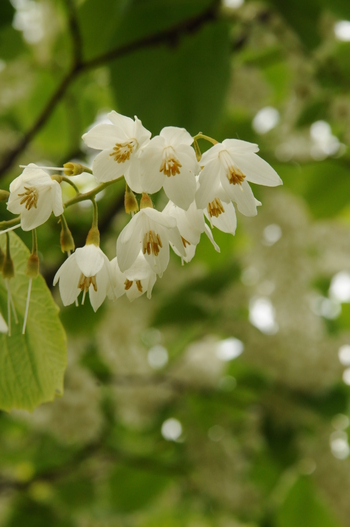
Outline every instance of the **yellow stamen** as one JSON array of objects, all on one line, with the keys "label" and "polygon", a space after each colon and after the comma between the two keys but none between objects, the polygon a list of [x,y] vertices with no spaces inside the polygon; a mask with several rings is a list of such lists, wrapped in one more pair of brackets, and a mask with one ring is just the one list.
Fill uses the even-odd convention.
[{"label": "yellow stamen", "polygon": [[239,169],[232,166],[231,165],[228,169],[226,174],[228,179],[229,183],[234,185],[237,184],[241,184],[245,178],[245,176]]},{"label": "yellow stamen", "polygon": [[86,293],[89,289],[90,285],[92,285],[95,292],[97,292],[97,290],[96,275],[91,277],[86,277],[82,272],[79,280],[78,287],[79,288]]},{"label": "yellow stamen", "polygon": [[24,188],[26,192],[17,195],[20,197],[24,196],[20,202],[21,206],[24,202],[25,203],[25,207],[28,211],[29,210],[34,206],[34,208],[37,208],[37,203],[39,195],[38,190],[34,187],[24,187]]},{"label": "yellow stamen", "polygon": [[160,250],[163,246],[160,238],[158,234],[157,234],[153,231],[149,231],[144,235],[143,244],[143,254],[148,254],[149,256],[152,252],[155,256],[158,256]]},{"label": "yellow stamen", "polygon": [[172,147],[166,147],[163,151],[163,158],[160,169],[160,172],[162,172],[168,177],[174,176],[180,173],[180,168],[182,166],[175,154],[175,153]]},{"label": "yellow stamen", "polygon": [[215,216],[216,218],[221,214],[225,212],[222,204],[220,198],[215,198],[212,202],[208,203],[207,209],[210,216],[211,217]]},{"label": "yellow stamen", "polygon": [[190,242],[185,239],[185,238],[181,236],[181,239],[184,247],[186,248],[186,245],[190,245]]},{"label": "yellow stamen", "polygon": [[143,291],[142,285],[140,280],[136,280],[136,285],[139,292],[142,293]]},{"label": "yellow stamen", "polygon": [[113,152],[109,154],[110,156],[114,158],[115,161],[119,163],[123,163],[128,160],[129,160],[132,153],[137,146],[138,145],[137,140],[133,139],[128,142],[122,143],[116,143],[114,147],[113,148]]},{"label": "yellow stamen", "polygon": [[133,281],[131,281],[127,279],[126,279],[124,283],[124,287],[126,291],[130,289],[133,284]]}]

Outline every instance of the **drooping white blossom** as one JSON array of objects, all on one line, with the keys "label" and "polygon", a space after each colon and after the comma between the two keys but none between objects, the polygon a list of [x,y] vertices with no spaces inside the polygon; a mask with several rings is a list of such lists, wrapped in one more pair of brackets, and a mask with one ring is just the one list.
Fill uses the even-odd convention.
[{"label": "drooping white blossom", "polygon": [[183,128],[173,127],[169,126],[162,129],[159,136],[154,137],[142,150],[141,163],[141,175],[142,188],[144,192],[153,193],[158,191],[163,187],[166,195],[170,200],[178,206],[186,210],[194,200],[196,189],[196,181],[195,177],[199,172],[199,167],[194,150],[191,146],[193,142],[193,137]]},{"label": "drooping white blossom", "polygon": [[107,114],[112,124],[99,124],[95,126],[85,134],[83,135],[83,139],[88,146],[101,151],[95,158],[93,162],[93,173],[97,180],[101,182],[105,182],[117,179],[124,176],[130,188],[135,192],[139,193],[143,190],[140,183],[140,164],[139,157],[140,149],[150,141],[151,134],[142,124],[140,120],[135,116],[134,120],[126,116],[121,115],[114,111]]},{"label": "drooping white blossom", "polygon": [[63,205],[61,188],[58,182],[52,179],[49,174],[34,164],[29,164],[24,170],[22,174],[12,181],[9,188],[10,194],[7,205],[8,210],[13,213],[21,215],[21,228],[25,231],[31,230],[46,222],[52,213],[56,216],[63,214]]},{"label": "drooping white blossom", "polygon": [[111,261],[111,268],[113,288],[115,296],[117,298],[125,294],[131,302],[146,292],[149,299],[151,298],[152,289],[156,281],[157,276],[150,267],[141,251],[132,266],[125,272],[121,272],[118,263],[117,257]]},{"label": "drooping white blossom", "polygon": [[239,211],[243,214],[249,216],[254,216],[257,212],[256,206],[261,203],[256,200],[247,181],[266,186],[276,186],[282,184],[280,177],[270,165],[256,154],[258,146],[249,142],[233,139],[227,139],[220,143],[216,144],[203,154],[200,162],[203,167],[199,177],[200,186],[196,194],[196,201],[198,208],[205,209],[215,199],[219,180],[224,190],[231,200],[236,203]]},{"label": "drooping white blossom", "polygon": [[163,214],[165,214],[176,219],[177,226],[179,230],[182,239],[186,254],[184,258],[179,252],[172,242],[170,244],[174,251],[179,256],[181,256],[183,261],[187,262],[191,261],[194,256],[196,248],[199,242],[202,233],[206,233],[214,247],[219,252],[221,251],[215,242],[211,233],[205,222],[203,211],[198,209],[195,202],[192,202],[187,211],[177,206],[172,202],[170,200],[163,210]]},{"label": "drooping white blossom", "polygon": [[90,302],[95,312],[99,308],[106,296],[111,285],[111,278],[110,263],[107,257],[100,248],[93,244],[89,244],[77,249],[62,265],[57,272],[54,278],[53,284],[55,285],[59,280],[59,288],[62,301],[65,306],[69,305],[75,302],[80,293],[83,292],[82,304],[84,302],[86,293],[89,292]]},{"label": "drooping white blossom", "polygon": [[183,257],[186,256],[184,245],[176,223],[176,219],[160,212],[152,208],[148,207],[142,209],[137,213],[133,217],[120,234],[117,241],[117,254],[119,267],[122,272],[127,271],[134,263],[141,250],[152,271],[161,276],[167,267],[169,262],[169,243],[172,243]]}]

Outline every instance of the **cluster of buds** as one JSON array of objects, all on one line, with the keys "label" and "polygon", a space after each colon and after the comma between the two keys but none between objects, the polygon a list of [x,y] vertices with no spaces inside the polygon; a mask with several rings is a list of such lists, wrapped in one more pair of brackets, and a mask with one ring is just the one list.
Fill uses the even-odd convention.
[{"label": "cluster of buds", "polygon": [[[227,139],[221,143],[200,133],[193,138],[184,128],[166,127],[154,138],[137,117],[132,119],[112,111],[108,116],[110,124],[97,124],[82,137],[87,146],[100,151],[94,159],[92,170],[74,163],[68,163],[61,168],[63,176],[51,176],[41,167],[31,164],[11,183],[7,204],[8,210],[19,215],[18,222],[23,230],[32,230],[45,222],[52,213],[61,218],[61,248],[68,253],[68,258],[56,273],[54,284],[58,282],[63,305],[78,304],[78,297],[82,292],[82,304],[88,292],[92,307],[96,311],[106,297],[118,298],[125,293],[131,301],[146,292],[149,299],[157,278],[162,276],[168,266],[170,248],[186,263],[193,258],[202,233],[208,236],[215,249],[220,251],[211,233],[214,227],[226,233],[235,234],[237,221],[235,206],[243,215],[252,216],[257,215],[257,206],[261,204],[253,195],[249,182],[269,186],[281,185],[282,181],[272,167],[257,155],[258,146],[241,140]],[[97,207],[94,197],[102,188],[123,177],[126,183],[125,209],[132,217],[117,239],[115,257],[111,262],[100,248]],[[92,224],[84,247],[75,249],[73,238],[63,214],[65,206],[84,200],[92,199],[94,213]],[[95,191],[82,195],[72,182],[78,196],[63,204],[61,181],[70,182],[70,177],[87,171],[92,173],[98,182]],[[169,201],[162,211],[155,210],[150,195],[163,189]],[[208,140],[212,146],[201,156],[198,139]]]}]

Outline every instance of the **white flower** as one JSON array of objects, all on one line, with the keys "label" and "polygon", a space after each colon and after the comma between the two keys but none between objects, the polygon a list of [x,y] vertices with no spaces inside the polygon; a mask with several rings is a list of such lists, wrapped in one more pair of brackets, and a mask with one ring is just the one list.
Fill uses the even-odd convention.
[{"label": "white flower", "polygon": [[257,211],[256,206],[261,203],[256,200],[247,181],[267,186],[276,186],[282,184],[281,179],[270,165],[256,154],[258,150],[258,146],[249,142],[233,139],[227,139],[220,143],[216,144],[203,154],[200,162],[203,167],[199,179],[200,187],[196,194],[196,201],[198,208],[205,208],[214,200],[219,180],[224,190],[232,201],[236,203],[239,211],[245,215],[250,216],[256,215]]},{"label": "white flower", "polygon": [[141,161],[142,165],[141,170],[141,181],[144,192],[153,193],[158,191],[163,187],[168,198],[178,206],[186,210],[194,200],[196,189],[196,184],[195,175],[198,174],[200,168],[194,150],[190,145],[193,143],[193,139],[189,133],[183,128],[173,127],[164,127],[158,136],[154,137],[146,146],[142,151]]},{"label": "white flower", "polygon": [[175,219],[152,208],[144,208],[134,215],[131,220],[119,235],[117,242],[117,254],[120,271],[125,272],[133,265],[141,250],[152,271],[161,276],[167,267],[169,260],[169,243],[173,244],[182,256],[186,256],[184,246]]},{"label": "white flower", "polygon": [[100,248],[92,244],[77,249],[62,265],[57,272],[54,278],[54,286],[59,280],[59,288],[62,301],[65,306],[74,303],[82,290],[83,296],[82,303],[84,303],[86,293],[89,292],[90,302],[95,312],[98,309],[104,300],[111,285],[110,263],[107,257]]},{"label": "white flower", "polygon": [[61,187],[57,181],[51,179],[50,175],[34,164],[29,164],[20,176],[13,180],[9,187],[10,195],[7,205],[8,210],[13,213],[21,215],[21,228],[25,231],[31,230],[46,222],[50,216],[52,212],[57,216],[63,215],[63,207]]},{"label": "white flower", "polygon": [[113,287],[116,298],[118,298],[124,294],[126,294],[129,300],[132,301],[136,298],[147,292],[147,296],[150,300],[153,287],[156,281],[157,276],[151,269],[142,252],[140,252],[134,263],[128,270],[123,273],[120,270],[118,263],[117,257],[112,260],[111,264]]},{"label": "white flower", "polygon": [[219,248],[215,242],[209,228],[206,224],[204,218],[203,211],[198,209],[193,201],[187,211],[184,210],[176,206],[173,202],[169,201],[165,208],[163,210],[163,214],[165,214],[176,219],[177,224],[185,249],[186,254],[184,258],[174,245],[175,244],[170,243],[175,253],[179,256],[181,256],[183,261],[187,262],[191,261],[194,256],[196,247],[199,243],[201,234],[205,232],[216,250],[220,252]]},{"label": "white flower", "polygon": [[93,173],[97,180],[101,182],[105,182],[117,179],[124,175],[126,181],[131,189],[138,193],[142,192],[140,181],[139,149],[149,141],[151,134],[142,124],[140,120],[135,116],[135,120],[112,111],[107,115],[112,124],[99,124],[83,135],[83,139],[88,146],[98,150],[102,150],[95,158],[93,162]]}]

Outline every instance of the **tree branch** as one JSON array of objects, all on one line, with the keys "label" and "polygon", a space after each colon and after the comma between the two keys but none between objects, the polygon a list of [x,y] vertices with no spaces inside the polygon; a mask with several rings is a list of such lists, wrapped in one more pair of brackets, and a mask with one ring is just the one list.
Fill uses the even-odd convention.
[{"label": "tree branch", "polygon": [[81,41],[80,32],[72,5],[71,0],[66,0],[69,11],[69,23],[73,41],[73,66],[63,78],[55,91],[32,126],[14,148],[5,157],[0,167],[0,180],[17,158],[26,148],[46,123],[74,80],[81,74],[97,67],[146,47],[151,47],[166,43],[174,44],[183,34],[196,32],[204,25],[216,19],[219,6],[218,0],[214,0],[207,10],[189,19],[182,21],[167,29],[158,33],[141,38],[135,41],[118,47],[110,51],[92,59],[84,61],[81,58]]}]

